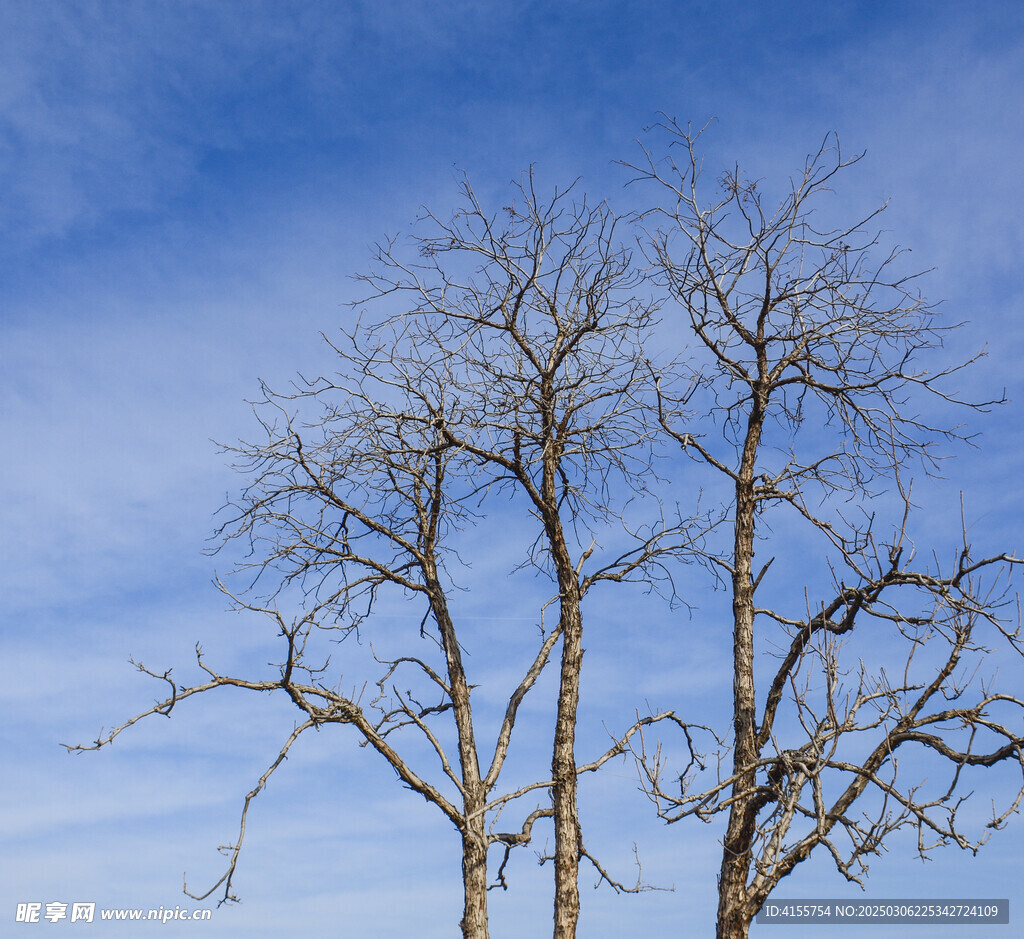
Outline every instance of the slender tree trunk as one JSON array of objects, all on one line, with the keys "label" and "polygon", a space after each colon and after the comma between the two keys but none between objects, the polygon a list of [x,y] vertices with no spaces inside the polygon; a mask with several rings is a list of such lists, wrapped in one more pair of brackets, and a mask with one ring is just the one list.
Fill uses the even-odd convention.
[{"label": "slender tree trunk", "polygon": [[554,824],[555,830],[555,876],[554,939],[574,939],[580,910],[578,879],[580,848],[580,832],[578,811],[576,763],[574,749],[582,657],[582,623],[577,585],[573,576],[571,597],[562,597],[562,650],[560,688],[557,711],[552,764]]},{"label": "slender tree trunk", "polygon": [[488,843],[483,812],[471,812],[470,799],[466,801],[467,816],[466,827],[462,835],[462,866],[464,889],[464,915],[460,923],[463,939],[489,939],[487,900],[487,855]]},{"label": "slender tree trunk", "polygon": [[728,826],[723,845],[723,857],[719,880],[719,897],[717,939],[747,939],[751,918],[747,888],[752,845],[756,832],[757,801],[754,792],[756,781],[754,765],[758,757],[753,637],[754,615],[754,593],[752,567],[756,502],[754,488],[754,469],[763,423],[763,404],[755,390],[736,490],[733,571],[732,581],[734,628],[734,749],[733,773],[737,776],[732,788],[734,795],[743,794],[731,807]]},{"label": "slender tree trunk", "polygon": [[486,793],[481,776],[473,726],[470,690],[466,677],[460,648],[432,558],[426,570],[432,606],[438,626],[446,659],[452,705],[457,730],[461,776],[464,789],[464,823],[462,831],[462,868],[464,888],[464,914],[460,925],[464,939],[489,939],[487,901],[487,858],[489,842],[487,835],[484,808]]},{"label": "slender tree trunk", "polygon": [[556,481],[562,453],[554,416],[554,394],[550,376],[545,376],[541,384],[544,448],[540,506],[559,587],[562,650],[556,720],[552,754],[552,794],[555,836],[555,852],[554,939],[575,939],[580,907],[578,880],[581,835],[578,811],[578,781],[575,754],[575,738],[583,651],[581,601],[578,575],[570,556],[559,512],[559,493]]}]

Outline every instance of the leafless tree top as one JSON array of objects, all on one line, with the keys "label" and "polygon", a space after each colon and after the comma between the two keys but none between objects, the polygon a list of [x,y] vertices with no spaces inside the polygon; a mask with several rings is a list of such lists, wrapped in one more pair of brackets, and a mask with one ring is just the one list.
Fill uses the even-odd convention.
[{"label": "leafless tree top", "polygon": [[[815,213],[837,174],[861,159],[842,155],[837,138],[828,137],[778,203],[769,204],[758,180],[747,178],[737,169],[719,177],[719,198],[705,201],[697,143],[700,134],[669,121],[659,126],[670,134],[671,152],[683,155],[658,161],[645,149],[643,162],[632,166],[637,181],[655,182],[669,197],[647,215],[650,257],[663,283],[688,316],[694,337],[708,354],[698,358],[686,376],[690,394],[709,393],[725,439],[740,449],[746,432],[745,413],[755,404],[764,408],[764,433],[779,430],[761,456],[766,483],[783,499],[813,479],[822,497],[838,490],[860,490],[917,462],[933,470],[940,440],[965,436],[961,429],[928,419],[928,395],[978,408],[994,402],[969,402],[959,398],[950,378],[978,358],[972,356],[934,371],[924,363],[959,324],[942,323],[917,288],[920,272],[906,271],[905,252],[897,248],[881,251],[880,234],[873,227],[884,206],[852,224],[824,231],[815,226]],[[719,444],[694,435],[691,444],[708,462],[727,473],[735,473],[730,455],[716,455]],[[840,445],[823,455],[821,427]],[[808,449],[799,446],[801,427],[813,441]]]}]

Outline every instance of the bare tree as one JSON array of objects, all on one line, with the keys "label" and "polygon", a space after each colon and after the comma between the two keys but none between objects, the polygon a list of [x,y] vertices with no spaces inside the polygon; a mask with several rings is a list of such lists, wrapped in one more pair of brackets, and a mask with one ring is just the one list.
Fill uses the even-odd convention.
[{"label": "bare tree", "polygon": [[[637,296],[643,280],[615,238],[615,219],[607,207],[571,201],[572,187],[547,201],[538,198],[531,175],[520,186],[521,202],[508,206],[503,226],[483,211],[469,186],[463,187],[468,208],[449,222],[430,216],[438,231],[420,242],[421,263],[410,267],[387,246],[379,252],[379,269],[366,278],[377,297],[412,296],[413,308],[401,315],[419,350],[460,350],[451,378],[457,388],[457,408],[438,411],[434,419],[442,443],[469,457],[487,490],[506,491],[521,500],[540,529],[526,561],[550,575],[557,586],[558,631],[562,644],[552,756],[551,794],[554,825],[554,937],[574,937],[579,915],[578,875],[580,858],[590,858],[604,880],[611,880],[584,847],[578,811],[575,742],[582,666],[584,597],[599,583],[640,581],[671,580],[662,562],[666,556],[687,556],[702,532],[697,522],[664,519],[659,512],[643,524],[630,528],[614,493],[651,498],[646,486],[651,474],[651,389],[642,349],[658,304]],[[639,720],[626,733],[671,716],[663,713]],[[616,528],[621,536],[600,545]]]},{"label": "bare tree", "polygon": [[[418,255],[406,262],[395,243],[379,248],[377,269],[363,278],[382,313],[331,344],[339,359],[337,376],[300,381],[286,394],[265,389],[256,411],[265,434],[259,442],[228,448],[249,481],[219,533],[224,544],[242,542],[247,551],[236,575],[250,575],[245,588],[229,593],[237,606],[266,616],[282,638],[282,661],[269,679],[222,676],[198,656],[209,680],[186,687],[139,664],[139,669],[169,683],[169,697],[81,750],[101,747],[148,714],[169,714],[180,701],[226,685],[259,692],[283,691],[304,716],[244,804],[238,840],[227,848],[229,868],[209,892],[234,900],[232,884],[251,802],[303,732],[329,724],[347,724],[391,765],[404,784],[441,810],[461,835],[464,897],[463,936],[487,937],[488,847],[505,848],[495,885],[503,886],[510,849],[529,843],[537,820],[554,818],[555,937],[574,936],[579,913],[578,866],[584,856],[616,890],[628,889],[608,876],[583,843],[577,804],[577,778],[625,751],[641,727],[673,716],[669,713],[639,718],[589,763],[577,763],[575,741],[583,653],[583,600],[598,584],[668,578],[660,559],[690,550],[693,527],[667,521],[643,482],[649,478],[652,387],[639,350],[656,306],[637,297],[641,278],[616,240],[614,220],[606,206],[590,207],[562,191],[546,202],[536,195],[530,177],[500,224],[485,213],[466,184],[466,208],[447,223],[427,215],[432,234],[414,240]],[[508,513],[522,510],[536,531],[518,566],[543,570],[555,583],[553,626],[538,609],[539,643],[506,703],[489,760],[482,760],[464,649],[486,646],[488,635],[459,619],[452,599],[469,567],[458,554],[459,534],[472,525],[507,529]],[[550,773],[504,793],[498,788],[521,706],[560,641],[561,656]],[[367,631],[387,637],[379,615],[395,609],[393,597],[419,604],[399,629],[409,651],[381,658],[372,698],[342,692],[341,677],[312,652],[317,636]],[[650,507],[648,520],[628,526],[613,496],[617,490]],[[543,792],[551,804],[523,808],[519,827],[507,833],[496,826],[525,800]],[[423,740],[436,765],[432,772],[419,765]]]},{"label": "bare tree", "polygon": [[[992,642],[1020,651],[1018,632],[1004,621],[1008,572],[1019,560],[1006,554],[975,557],[965,535],[947,564],[922,558],[907,532],[912,499],[907,475],[915,464],[933,473],[939,443],[966,439],[964,433],[923,416],[935,403],[984,410],[985,403],[968,404],[946,389],[967,361],[930,372],[918,363],[949,332],[915,289],[915,277],[901,274],[898,249],[873,259],[879,239],[867,231],[874,214],[852,226],[819,231],[810,213],[837,173],[858,160],[842,158],[837,141],[826,140],[776,207],[766,205],[757,182],[730,171],[720,178],[718,199],[704,202],[696,134],[668,120],[669,158],[631,166],[640,181],[658,184],[662,207],[648,213],[650,261],[694,336],[694,356],[674,381],[662,378],[661,426],[685,453],[725,485],[732,542],[709,556],[731,593],[733,663],[732,729],[709,742],[719,766],[711,785],[700,774],[708,764],[695,728],[686,730],[688,764],[671,786],[663,749],[642,743],[636,748],[644,786],[665,819],[728,817],[719,880],[718,937],[745,937],[754,916],[779,882],[820,845],[845,877],[860,884],[869,860],[899,828],[916,828],[920,854],[948,842],[974,851],[985,838],[964,834],[957,814],[971,790],[970,771],[1007,763],[1024,776],[1021,699],[995,690],[979,668]],[[999,828],[1020,803],[1024,785],[1020,778],[1004,809],[995,810],[989,828]],[[754,563],[767,544],[768,560]]]}]

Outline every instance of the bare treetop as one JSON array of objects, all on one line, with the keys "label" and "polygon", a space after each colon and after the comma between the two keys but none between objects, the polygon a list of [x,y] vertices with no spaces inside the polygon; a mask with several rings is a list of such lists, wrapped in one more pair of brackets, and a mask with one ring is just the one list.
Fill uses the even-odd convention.
[{"label": "bare treetop", "polygon": [[[784,498],[810,479],[826,490],[861,488],[916,461],[932,470],[938,457],[934,444],[963,434],[957,427],[929,421],[920,411],[928,406],[917,391],[978,408],[995,402],[962,402],[946,380],[978,359],[977,354],[932,372],[925,362],[959,324],[942,323],[916,286],[921,272],[905,271],[905,252],[897,248],[880,253],[880,233],[873,228],[884,206],[851,225],[822,231],[813,223],[836,176],[859,161],[860,156],[843,157],[837,137],[828,137],[778,203],[768,206],[758,181],[744,177],[738,168],[719,178],[720,197],[707,202],[696,145],[700,135],[669,121],[661,126],[685,158],[657,160],[646,150],[644,163],[632,166],[637,181],[655,182],[671,197],[644,216],[652,225],[647,246],[661,282],[686,312],[695,338],[708,352],[687,376],[695,390],[711,390],[722,431],[739,448],[746,433],[745,411],[750,403],[762,409],[766,432],[775,424],[790,441],[789,452],[762,453],[767,482]],[[828,454],[805,457],[796,448],[797,432],[806,424],[814,435],[826,426],[839,446]],[[729,474],[729,459],[716,459],[714,446],[695,437],[690,443],[713,465]]]},{"label": "bare treetop", "polygon": [[640,443],[650,435],[643,415],[643,396],[651,391],[643,366],[642,346],[658,305],[636,296],[642,279],[616,237],[614,218],[605,204],[594,207],[572,200],[572,187],[542,202],[535,192],[532,175],[520,183],[521,200],[506,207],[503,218],[486,216],[468,185],[463,186],[467,207],[447,223],[429,215],[438,232],[416,240],[420,263],[406,263],[391,244],[380,248],[378,270],[364,278],[378,296],[399,294],[405,328],[410,330],[412,363],[445,349],[450,365],[449,375],[457,390],[458,408],[435,414],[449,440],[473,454],[501,478],[515,477],[535,503],[540,499],[545,451],[554,443],[559,461],[559,501],[580,518],[609,519],[609,501],[593,499],[592,491],[608,496],[613,482],[642,487]]}]

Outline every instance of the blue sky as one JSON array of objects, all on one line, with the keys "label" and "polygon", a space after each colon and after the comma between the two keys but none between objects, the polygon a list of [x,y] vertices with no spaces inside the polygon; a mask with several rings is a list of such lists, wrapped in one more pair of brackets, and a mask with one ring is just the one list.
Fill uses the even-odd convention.
[{"label": "blue sky", "polygon": [[[275,382],[329,364],[316,333],[344,324],[375,240],[407,229],[423,203],[443,216],[456,202],[456,169],[466,170],[484,202],[500,207],[510,180],[531,164],[550,186],[579,176],[590,195],[630,208],[621,167],[659,110],[694,124],[717,118],[706,140],[710,168],[740,164],[759,176],[784,180],[830,130],[866,158],[842,180],[833,208],[850,216],[892,198],[882,224],[931,273],[924,288],[955,318],[970,321],[959,343],[991,352],[969,390],[1007,392],[1010,404],[978,422],[982,445],[921,496],[924,528],[944,531],[962,487],[978,543],[1021,551],[1022,275],[1024,8],[1014,3],[693,2],[481,3],[31,3],[0,3],[0,379],[3,383],[2,618],[3,799],[2,917],[26,900],[94,900],[101,906],[183,906],[181,871],[196,885],[219,877],[217,846],[233,837],[239,804],[294,721],[284,704],[228,697],[136,728],[106,752],[69,757],[57,743],[82,741],[148,705],[160,690],[130,670],[128,655],[187,677],[197,640],[226,667],[267,661],[266,636],[228,613],[210,583],[216,562],[201,553],[225,493],[239,484],[210,440],[247,436],[259,377]],[[386,767],[341,732],[305,741],[254,808],[237,887],[244,903],[215,912],[203,935],[341,934],[356,936],[452,936],[459,916],[458,840],[436,812],[399,787]],[[585,887],[581,936],[708,934],[719,833],[703,826],[662,828],[633,790],[630,767],[618,765],[583,790],[604,855],[626,869],[636,840],[649,878],[677,890],[625,898]],[[869,896],[1015,895],[1024,826],[1011,824],[976,858],[947,850],[924,868],[902,842],[874,864]],[[645,644],[588,651],[589,680],[625,702],[636,687],[679,709],[724,685],[721,638],[695,630],[651,677]],[[491,894],[494,936],[545,934],[549,920],[548,875],[523,854],[508,895]],[[820,859],[807,864],[786,895],[854,895]],[[601,707],[593,707],[586,733],[599,740]]]}]

